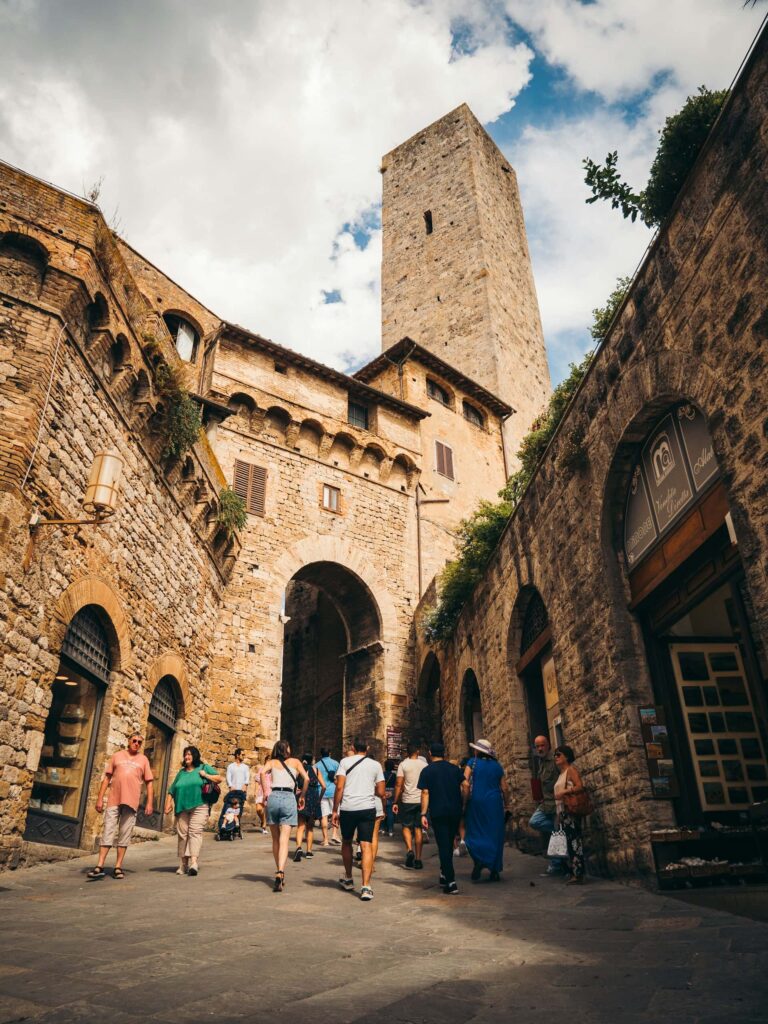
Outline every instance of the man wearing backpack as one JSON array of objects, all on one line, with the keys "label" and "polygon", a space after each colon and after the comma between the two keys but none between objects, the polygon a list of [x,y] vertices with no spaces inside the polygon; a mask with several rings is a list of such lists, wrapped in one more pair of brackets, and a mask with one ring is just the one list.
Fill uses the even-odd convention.
[{"label": "man wearing backpack", "polygon": [[[326,780],[327,784],[321,799],[321,814],[322,844],[325,848],[330,845],[328,838],[328,819],[332,816],[335,791],[335,774],[339,767],[339,762],[332,758],[328,748],[321,748],[319,760],[314,765],[315,772],[319,768]],[[335,845],[340,845],[341,841],[338,837],[338,829],[333,826],[330,842]]]},{"label": "man wearing backpack", "polygon": [[353,853],[352,845],[356,831],[362,852],[362,883],[360,897],[364,902],[373,899],[373,891],[370,884],[374,861],[372,844],[376,822],[376,796],[383,804],[385,799],[385,782],[381,764],[368,756],[368,743],[361,739],[355,739],[353,744],[354,754],[342,759],[335,773],[335,791],[332,821],[334,828],[340,825],[342,837],[342,855],[345,872],[339,883],[344,890],[351,891],[355,888],[352,875]]}]

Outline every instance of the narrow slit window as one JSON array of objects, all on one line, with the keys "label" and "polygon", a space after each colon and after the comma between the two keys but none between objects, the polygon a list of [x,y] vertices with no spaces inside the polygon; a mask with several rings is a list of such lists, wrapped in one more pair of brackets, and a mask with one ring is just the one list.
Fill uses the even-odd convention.
[{"label": "narrow slit window", "polygon": [[336,513],[340,513],[340,489],[329,485],[323,485],[322,507],[326,510]]},{"label": "narrow slit window", "polygon": [[449,479],[454,480],[453,452],[450,447],[441,442],[435,441],[436,465],[436,471],[441,475]]},{"label": "narrow slit window", "polygon": [[266,468],[235,459],[233,489],[245,502],[247,513],[265,517],[266,478],[267,474]]},{"label": "narrow slit window", "polygon": [[430,236],[433,232],[433,220],[431,211],[426,210],[423,215],[425,226],[426,234]]}]

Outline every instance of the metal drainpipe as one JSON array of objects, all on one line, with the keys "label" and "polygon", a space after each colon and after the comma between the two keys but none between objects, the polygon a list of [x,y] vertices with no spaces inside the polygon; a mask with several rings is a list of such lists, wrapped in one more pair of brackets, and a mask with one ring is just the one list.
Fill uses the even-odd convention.
[{"label": "metal drainpipe", "polygon": [[500,435],[501,441],[503,462],[505,481],[505,487],[509,477],[508,462],[507,457],[504,433],[504,423],[517,411],[513,409],[509,413],[502,417],[500,421]]}]

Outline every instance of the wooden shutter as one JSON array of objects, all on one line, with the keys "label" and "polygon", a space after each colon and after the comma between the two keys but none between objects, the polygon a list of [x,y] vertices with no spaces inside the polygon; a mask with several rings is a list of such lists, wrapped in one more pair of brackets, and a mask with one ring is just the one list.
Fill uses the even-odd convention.
[{"label": "wooden shutter", "polygon": [[435,442],[436,450],[436,469],[438,473],[445,476],[450,479],[454,479],[452,450],[446,445],[438,441]]},{"label": "wooden shutter", "polygon": [[233,490],[245,501],[247,513],[264,517],[265,513],[266,478],[267,474],[266,468],[235,459]]}]

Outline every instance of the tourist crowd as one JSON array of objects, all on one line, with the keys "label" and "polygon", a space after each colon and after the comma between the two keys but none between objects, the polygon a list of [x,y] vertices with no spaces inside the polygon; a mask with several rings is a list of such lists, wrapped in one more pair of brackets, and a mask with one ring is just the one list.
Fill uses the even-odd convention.
[{"label": "tourist crowd", "polygon": [[[438,849],[440,884],[447,895],[458,893],[453,858],[467,852],[473,860],[472,881],[479,881],[486,870],[490,882],[501,881],[506,825],[510,813],[510,793],[504,771],[487,739],[468,744],[473,752],[459,764],[446,759],[443,743],[432,743],[425,758],[418,744],[411,742],[401,763],[389,759],[384,766],[368,754],[368,743],[357,738],[339,762],[324,748],[316,760],[309,753],[297,759],[286,740],[277,741],[267,762],[251,771],[238,747],[224,775],[203,760],[196,746],[184,747],[181,766],[168,789],[163,810],[175,813],[179,875],[197,876],[204,828],[225,781],[228,789],[217,822],[216,839],[242,838],[241,817],[251,788],[260,829],[271,834],[275,867],[274,892],[284,890],[292,830],[296,828],[293,861],[313,858],[315,823],[320,823],[323,846],[340,845],[343,871],[338,883],[343,890],[354,891],[353,865],[356,858],[361,869],[360,900],[373,899],[372,881],[381,828],[391,837],[396,820],[402,827],[406,868],[423,870],[422,848],[431,828]],[[532,791],[536,806],[528,824],[544,836],[550,860],[546,875],[565,875],[571,884],[581,884],[585,875],[581,823],[591,808],[570,747],[560,745],[552,752],[547,738],[541,735],[534,740],[535,762]],[[123,878],[123,860],[133,832],[144,786],[144,816],[154,814],[153,774],[148,759],[142,752],[143,737],[137,732],[130,737],[128,747],[109,758],[95,806],[105,816],[97,863],[88,873],[91,879],[103,878],[109,849],[117,848],[114,878]]]}]

